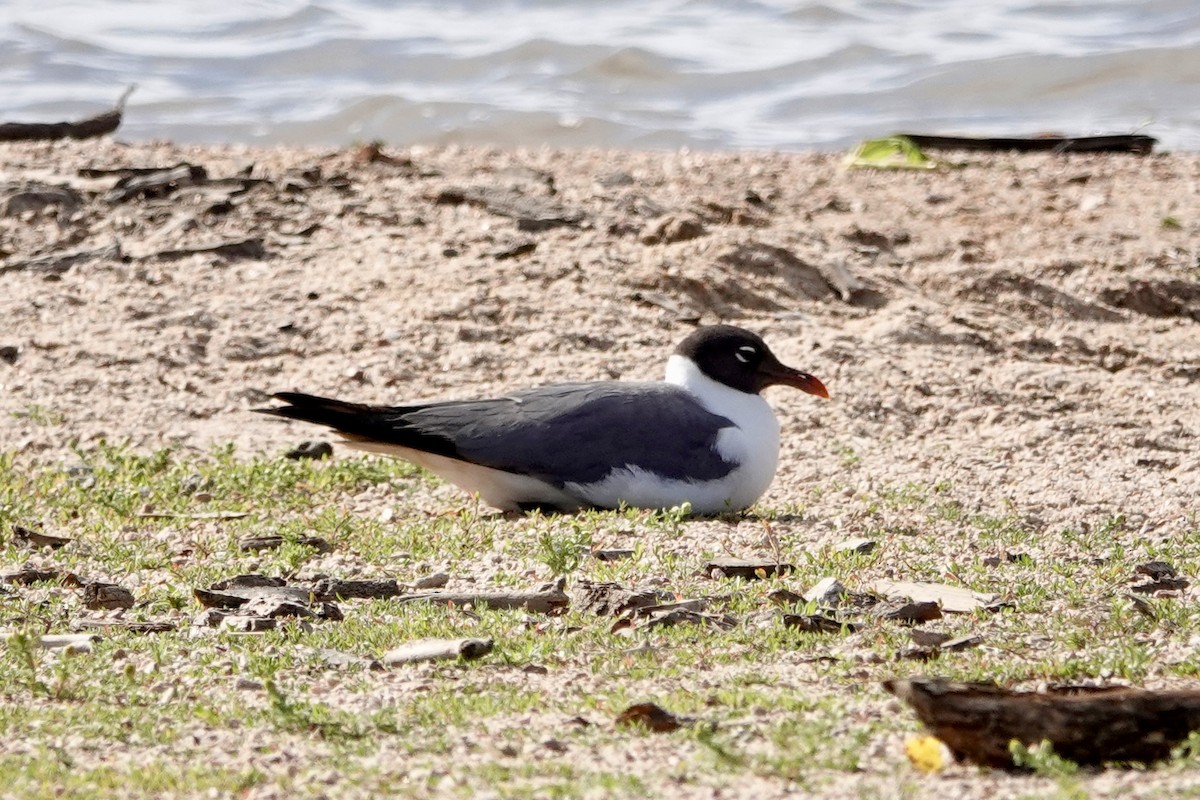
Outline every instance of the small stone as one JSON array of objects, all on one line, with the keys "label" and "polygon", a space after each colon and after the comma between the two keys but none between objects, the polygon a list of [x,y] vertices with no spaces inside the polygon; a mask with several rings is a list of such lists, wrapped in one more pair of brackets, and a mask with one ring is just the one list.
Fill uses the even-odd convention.
[{"label": "small stone", "polygon": [[265,685],[260,681],[244,677],[240,677],[236,680],[234,688],[239,691],[255,691],[253,692],[263,691]]},{"label": "small stone", "polygon": [[0,360],[10,365],[14,365],[18,360],[20,353],[20,348],[14,345],[0,345]]},{"label": "small stone", "polygon": [[877,542],[873,540],[864,538],[856,538],[843,541],[833,546],[833,552],[840,553],[868,554],[874,551],[877,546]]},{"label": "small stone", "polygon": [[836,608],[846,594],[846,587],[834,577],[825,577],[805,593],[802,598],[807,602],[816,602],[819,606]]}]

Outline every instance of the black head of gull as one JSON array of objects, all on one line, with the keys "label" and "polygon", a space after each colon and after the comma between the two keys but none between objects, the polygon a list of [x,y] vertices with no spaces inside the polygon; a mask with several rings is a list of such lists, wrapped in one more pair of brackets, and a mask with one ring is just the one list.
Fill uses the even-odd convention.
[{"label": "black head of gull", "polygon": [[697,329],[677,346],[674,354],[690,361],[708,378],[744,393],[758,394],[767,387],[775,385],[788,385],[827,399],[828,392],[822,383],[813,376],[782,364],[758,334],[732,325],[713,325]]},{"label": "black head of gull", "polygon": [[486,503],[505,510],[538,508],[568,511],[586,507],[620,507],[671,508],[688,503],[696,513],[711,514],[743,509],[761,497],[774,477],[779,453],[779,424],[760,392],[771,385],[788,385],[820,397],[829,396],[819,379],[781,363],[757,334],[729,325],[701,327],[683,340],[669,360],[664,381],[605,381],[559,384],[516,391],[502,397],[477,400],[426,402],[394,406],[365,405],[289,391],[273,395],[286,405],[257,410],[265,414],[329,426],[340,433],[350,447],[406,459],[479,496]]}]

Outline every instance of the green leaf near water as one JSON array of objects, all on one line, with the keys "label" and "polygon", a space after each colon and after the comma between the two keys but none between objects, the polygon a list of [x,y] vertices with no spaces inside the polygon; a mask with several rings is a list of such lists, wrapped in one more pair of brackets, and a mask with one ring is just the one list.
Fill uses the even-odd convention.
[{"label": "green leaf near water", "polygon": [[895,169],[935,169],[945,165],[941,162],[926,155],[910,138],[903,136],[891,136],[883,138],[868,140],[861,143],[847,156],[846,163],[849,167],[860,168]]}]

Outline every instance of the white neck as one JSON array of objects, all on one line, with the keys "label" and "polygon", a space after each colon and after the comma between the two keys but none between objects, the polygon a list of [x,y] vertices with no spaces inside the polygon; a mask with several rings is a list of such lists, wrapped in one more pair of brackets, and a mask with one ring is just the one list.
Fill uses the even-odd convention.
[{"label": "white neck", "polygon": [[740,391],[706,376],[691,359],[676,354],[670,356],[667,363],[665,381],[685,389],[695,396],[705,408],[714,413],[720,414],[736,420],[737,410],[766,404],[764,399],[758,395]]}]

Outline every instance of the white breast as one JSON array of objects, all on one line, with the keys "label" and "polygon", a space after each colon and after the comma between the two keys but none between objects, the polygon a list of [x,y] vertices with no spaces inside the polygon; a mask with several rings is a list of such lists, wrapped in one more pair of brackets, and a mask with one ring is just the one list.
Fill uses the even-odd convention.
[{"label": "white breast", "polygon": [[716,449],[724,459],[741,465],[719,482],[727,496],[727,507],[738,509],[751,505],[766,491],[773,479],[777,468],[780,443],[780,428],[777,418],[765,399],[758,395],[742,392],[720,383],[703,374],[691,360],[674,354],[667,363],[666,381],[682,387],[692,393],[708,411],[729,418],[736,427],[723,429],[717,439]]}]

